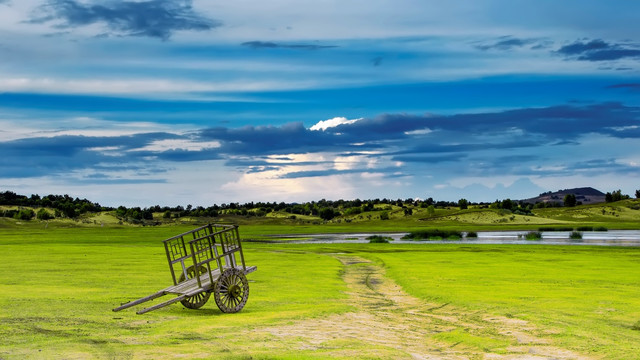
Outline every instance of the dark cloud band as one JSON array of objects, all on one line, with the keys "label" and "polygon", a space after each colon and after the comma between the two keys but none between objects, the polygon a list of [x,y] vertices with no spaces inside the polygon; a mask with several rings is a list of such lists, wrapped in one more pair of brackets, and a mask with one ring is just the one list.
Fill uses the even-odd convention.
[{"label": "dark cloud band", "polygon": [[339,47],[334,45],[328,45],[306,44],[286,44],[270,42],[258,41],[252,41],[248,42],[245,42],[240,45],[248,47],[255,49],[271,49],[282,48],[286,49],[307,50],[315,50],[333,48]]},{"label": "dark cloud band", "polygon": [[86,5],[74,0],[52,0],[39,7],[36,14],[31,18],[30,23],[42,23],[57,22],[55,27],[59,29],[74,28],[99,23],[105,24],[108,30],[107,35],[144,36],[165,39],[169,39],[175,31],[188,30],[196,30],[201,31],[210,30],[221,25],[218,21],[203,16],[194,11],[191,5],[191,0],[153,0],[140,2],[124,1],[112,1],[94,2]]},{"label": "dark cloud band", "polygon": [[633,45],[609,43],[599,39],[596,39],[588,41],[578,41],[561,47],[561,48],[556,52],[568,58],[573,58],[584,61],[606,61],[617,60],[627,58],[640,58],[640,49]]},{"label": "dark cloud band", "polygon": [[[640,139],[640,108],[627,106],[616,102],[576,106],[565,105],[541,108],[527,108],[498,112],[444,116],[426,115],[387,114],[327,128],[323,131],[311,130],[300,123],[292,123],[281,126],[248,126],[240,128],[219,127],[199,130],[188,134],[152,133],[112,137],[60,136],[33,138],[0,142],[0,177],[33,177],[86,169],[103,173],[111,167],[133,166],[141,175],[163,167],[158,164],[211,160],[222,160],[229,166],[241,168],[251,172],[267,171],[292,165],[323,165],[322,161],[310,162],[306,160],[297,162],[287,154],[329,153],[365,159],[360,167],[348,169],[353,173],[371,171],[367,164],[369,159],[381,163],[389,161],[426,165],[463,163],[481,153],[487,156],[481,163],[499,164],[498,170],[509,166],[520,167],[526,162],[534,163],[540,149],[556,146],[579,146],[585,136],[598,136],[621,139]],[[299,171],[285,176],[297,177],[330,175],[330,170]],[[166,143],[211,144],[215,146],[157,146]]]}]

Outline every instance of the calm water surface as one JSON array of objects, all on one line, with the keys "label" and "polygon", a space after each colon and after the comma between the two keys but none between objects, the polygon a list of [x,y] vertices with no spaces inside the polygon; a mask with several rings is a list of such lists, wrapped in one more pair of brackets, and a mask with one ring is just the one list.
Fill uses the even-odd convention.
[{"label": "calm water surface", "polygon": [[587,245],[610,246],[640,246],[640,230],[613,230],[604,232],[594,231],[588,231],[582,232],[583,238],[579,240],[569,239],[570,231],[554,231],[542,232],[542,240],[525,240],[524,235],[529,231],[497,231],[477,232],[479,238],[465,238],[455,241],[408,241],[400,239],[408,233],[367,233],[345,234],[320,234],[288,235],[274,235],[274,239],[283,239],[288,243],[299,243],[303,244],[320,243],[368,243],[367,237],[374,235],[380,235],[393,238],[393,243],[410,244],[420,243],[424,244],[441,243],[490,244],[526,244],[531,245],[535,244],[552,245]]}]

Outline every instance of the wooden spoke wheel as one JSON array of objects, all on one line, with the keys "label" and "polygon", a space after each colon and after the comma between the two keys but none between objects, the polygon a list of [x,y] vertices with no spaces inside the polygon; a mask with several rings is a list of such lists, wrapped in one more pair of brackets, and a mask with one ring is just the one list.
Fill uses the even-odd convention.
[{"label": "wooden spoke wheel", "polygon": [[214,298],[221,311],[225,313],[234,313],[239,311],[243,308],[247,301],[249,293],[249,287],[247,279],[244,273],[240,270],[232,268],[224,271],[214,286]]},{"label": "wooden spoke wheel", "polygon": [[[181,300],[181,304],[185,307],[191,309],[197,309],[203,306],[209,300],[210,294],[209,292],[202,292],[195,295]],[[207,267],[201,265],[197,267],[197,273],[196,268],[192,265],[186,269],[189,279],[191,279],[206,273],[207,271]],[[180,283],[186,280],[183,272],[180,277],[178,281]]]}]

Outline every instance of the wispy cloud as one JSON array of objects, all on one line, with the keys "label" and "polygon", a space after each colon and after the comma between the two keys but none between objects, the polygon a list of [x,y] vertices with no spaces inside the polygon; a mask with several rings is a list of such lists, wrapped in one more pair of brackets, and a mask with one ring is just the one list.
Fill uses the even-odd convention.
[{"label": "wispy cloud", "polygon": [[381,56],[377,56],[372,59],[371,58],[372,65],[376,67],[381,66],[384,58]]},{"label": "wispy cloud", "polygon": [[67,29],[81,27],[96,24],[104,24],[108,30],[103,35],[130,36],[142,36],[159,38],[165,40],[169,39],[175,31],[191,30],[204,31],[221,26],[220,22],[206,17],[197,13],[191,6],[192,0],[153,0],[137,2],[131,1],[112,1],[94,2],[86,4],[73,0],[52,0],[39,7],[28,22],[38,24],[53,22],[56,29]]},{"label": "wispy cloud", "polygon": [[510,36],[504,36],[492,41],[483,42],[475,46],[476,48],[484,51],[493,50],[497,50],[506,51],[515,49],[519,48],[528,47],[535,50],[538,49],[543,49],[551,46],[553,42],[547,39],[529,38],[518,38]]},{"label": "wispy cloud", "polygon": [[556,52],[568,58],[586,61],[603,61],[618,60],[626,58],[640,58],[640,47],[633,44],[622,44],[610,43],[600,39],[595,39],[589,40],[576,41],[570,44],[563,46]]},{"label": "wispy cloud", "polygon": [[614,89],[625,89],[631,92],[640,92],[640,83],[621,83],[623,84],[618,84],[607,86],[607,88]]},{"label": "wispy cloud", "polygon": [[271,49],[282,48],[286,49],[307,50],[316,50],[323,49],[336,48],[339,46],[333,45],[304,44],[291,44],[279,43],[260,41],[250,41],[240,44],[243,46],[249,47],[255,49]]}]

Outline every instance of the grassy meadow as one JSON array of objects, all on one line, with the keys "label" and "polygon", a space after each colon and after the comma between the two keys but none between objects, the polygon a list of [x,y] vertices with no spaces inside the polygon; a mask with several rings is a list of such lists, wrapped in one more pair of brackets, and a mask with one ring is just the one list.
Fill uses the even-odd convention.
[{"label": "grassy meadow", "polygon": [[[183,219],[183,224],[144,227],[119,224],[103,213],[100,220],[38,222],[0,219],[0,314],[0,359],[150,359],[182,357],[192,359],[416,358],[419,353],[456,359],[513,358],[520,354],[537,354],[551,358],[640,359],[640,248],[520,245],[418,244],[348,244],[308,245],[244,242],[246,263],[258,266],[258,271],[249,275],[250,295],[246,307],[238,314],[221,314],[212,299],[200,310],[187,310],[178,303],[143,315],[135,315],[135,308],[118,312],[110,311],[121,303],[142,297],[172,285],[161,240],[195,227],[197,220]],[[226,219],[243,223],[240,228],[242,238],[257,238],[271,234],[324,232],[399,231],[428,228],[484,229],[528,229],[550,224],[599,225],[611,228],[639,228],[637,211],[621,203],[568,209],[542,209],[527,221],[487,209],[460,211],[455,209],[439,210],[437,216],[424,221],[419,213],[409,217],[391,216],[390,220],[346,221],[319,224],[286,218],[276,221],[236,218]]]}]

